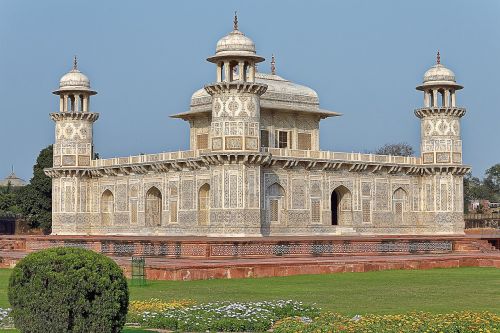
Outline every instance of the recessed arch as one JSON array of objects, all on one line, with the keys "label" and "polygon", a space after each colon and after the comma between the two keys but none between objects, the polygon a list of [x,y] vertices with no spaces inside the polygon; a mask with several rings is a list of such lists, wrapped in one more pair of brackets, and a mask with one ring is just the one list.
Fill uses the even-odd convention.
[{"label": "recessed arch", "polygon": [[405,214],[408,210],[408,193],[402,187],[398,187],[393,193],[392,198],[392,204],[395,221],[401,223],[403,222],[405,218]]},{"label": "recessed arch", "polygon": [[198,192],[198,223],[202,225],[206,225],[209,224],[209,212],[210,204],[209,206],[210,198],[210,186],[207,182],[205,184],[201,186]]},{"label": "recessed arch", "polygon": [[275,182],[269,186],[266,190],[266,196],[267,198],[266,203],[268,215],[268,219],[270,223],[280,223],[282,220],[282,212],[285,208],[285,191],[283,187],[279,183]]},{"label": "recessed arch", "polygon": [[146,195],[145,210],[146,226],[152,227],[161,225],[162,205],[162,195],[159,189],[153,186],[147,191]]},{"label": "recessed arch", "polygon": [[109,226],[113,225],[114,211],[114,196],[111,190],[107,189],[102,193],[101,198],[100,208],[101,212],[101,222],[102,226]]},{"label": "recessed arch", "polygon": [[334,189],[331,193],[330,197],[331,219],[331,225],[344,225],[349,223],[349,218],[352,211],[352,197],[351,193],[347,187],[340,185]]}]

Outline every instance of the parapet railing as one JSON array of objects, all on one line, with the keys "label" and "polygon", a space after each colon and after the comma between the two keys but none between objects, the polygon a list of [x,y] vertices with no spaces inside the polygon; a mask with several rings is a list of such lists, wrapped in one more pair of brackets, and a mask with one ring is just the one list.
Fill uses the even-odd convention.
[{"label": "parapet railing", "polygon": [[[274,156],[279,157],[301,158],[325,160],[354,162],[389,163],[393,164],[410,165],[421,164],[421,158],[410,156],[410,157],[386,155],[369,154],[325,151],[305,150],[278,148],[261,148],[261,153],[269,153]],[[92,161],[92,167],[107,167],[119,165],[151,163],[156,162],[195,158],[211,152],[210,150],[186,150],[188,151],[167,152],[152,154],[146,154],[124,157],[120,157],[105,159],[97,159]],[[224,152],[224,154],[234,154],[240,152]]]},{"label": "parapet railing", "polygon": [[401,156],[383,155],[356,153],[325,151],[303,150],[280,148],[263,148],[263,151],[266,151],[270,153],[274,156],[286,157],[307,158],[326,160],[334,160],[356,162],[390,163],[397,164],[421,164],[421,158],[411,156],[409,157]]},{"label": "parapet railing", "polygon": [[490,213],[486,213],[484,214],[476,213],[470,213],[464,214],[464,219],[467,220],[491,220],[495,219],[500,220],[500,212],[494,212]]}]

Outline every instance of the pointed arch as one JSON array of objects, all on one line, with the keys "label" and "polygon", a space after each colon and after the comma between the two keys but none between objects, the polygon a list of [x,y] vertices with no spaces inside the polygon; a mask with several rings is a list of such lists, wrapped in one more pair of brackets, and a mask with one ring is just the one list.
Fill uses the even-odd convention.
[{"label": "pointed arch", "polygon": [[404,221],[405,215],[405,214],[408,210],[408,195],[406,191],[401,187],[399,187],[393,192],[392,199],[392,204],[395,221],[398,222],[402,223]]},{"label": "pointed arch", "polygon": [[347,187],[340,185],[334,189],[331,193],[330,199],[331,217],[331,225],[344,225],[349,224],[352,217],[352,197],[351,193]]},{"label": "pointed arch", "polygon": [[145,214],[146,226],[150,227],[159,226],[161,225],[162,205],[162,195],[159,189],[153,186],[147,191],[146,195],[145,210]]},{"label": "pointed arch", "polygon": [[114,213],[114,196],[112,192],[108,189],[102,193],[101,198],[100,208],[101,212],[101,222],[102,226],[109,226],[113,225]]},{"label": "pointed arch", "polygon": [[209,205],[210,199],[210,186],[207,182],[205,184],[201,186],[198,192],[198,223],[202,225],[206,225],[209,224],[209,213],[210,203]]},{"label": "pointed arch", "polygon": [[268,219],[270,223],[280,223],[282,219],[282,212],[285,208],[285,191],[283,187],[279,183],[275,182],[269,186],[266,190],[266,198],[267,196],[266,204]]}]

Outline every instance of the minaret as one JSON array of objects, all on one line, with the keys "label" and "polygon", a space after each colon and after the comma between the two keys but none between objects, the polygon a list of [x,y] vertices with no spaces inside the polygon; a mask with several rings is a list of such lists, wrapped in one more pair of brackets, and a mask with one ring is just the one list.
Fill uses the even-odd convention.
[{"label": "minaret", "polygon": [[441,64],[440,54],[438,51],[437,56],[437,63],[433,66],[425,73],[422,85],[418,86],[416,89],[424,92],[424,107],[415,110],[415,115],[421,119],[421,150],[422,160],[424,164],[462,164],[462,146],[460,130],[460,118],[466,114],[465,108],[456,106],[456,92],[464,87],[457,84],[455,78],[455,74]]},{"label": "minaret", "polygon": [[100,114],[89,112],[90,100],[90,96],[97,94],[96,91],[91,90],[89,78],[78,70],[77,58],[75,56],[72,70],[63,76],[60,80],[59,90],[52,92],[60,97],[60,101],[59,112],[55,112],[50,114],[52,120],[56,123],[53,167],[86,167],[90,166],[93,155],[93,124],[98,118]]},{"label": "minaret", "polygon": [[260,146],[260,96],[267,90],[267,85],[255,82],[256,64],[265,60],[256,54],[255,45],[252,40],[238,30],[238,20],[235,13],[233,31],[218,41],[215,55],[208,58],[207,61],[217,64],[216,82],[205,86],[205,90],[212,96],[212,106],[211,141],[210,148],[214,151],[258,151]]}]

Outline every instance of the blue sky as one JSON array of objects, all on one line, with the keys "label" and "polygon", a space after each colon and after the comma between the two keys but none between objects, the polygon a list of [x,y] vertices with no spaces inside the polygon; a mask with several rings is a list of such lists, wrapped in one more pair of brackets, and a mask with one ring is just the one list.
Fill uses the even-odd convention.
[{"label": "blue sky", "polygon": [[214,53],[217,40],[231,30],[233,11],[238,10],[241,30],[255,41],[258,53],[266,58],[266,62],[259,65],[259,71],[268,72],[271,53],[276,55],[277,73],[290,80],[312,87],[320,96],[321,107],[343,113],[342,117],[325,120],[321,127],[321,146],[323,150],[344,151],[371,151],[386,143],[406,141],[419,150],[419,122],[412,110],[423,105],[423,96],[415,89],[427,69],[434,64],[436,51],[440,50],[443,64],[455,72],[459,83],[466,87],[457,95],[457,103],[469,109],[462,121],[464,162],[472,166],[474,175],[482,176],[486,168],[500,161],[500,83],[500,1],[459,1],[455,0],[387,1],[134,1],[40,1],[0,0],[0,177],[7,176],[13,163],[17,174],[26,179],[32,177],[32,166],[39,151],[53,141],[54,125],[47,114],[58,110],[58,98],[50,93],[57,87],[60,77],[71,68],[73,54],[78,56],[80,69],[90,77],[93,88],[100,93],[91,100],[92,111],[101,113],[94,129],[94,147],[102,158],[188,149],[188,125],[181,120],[169,119],[169,115],[188,110],[191,93],[215,79],[215,69],[205,59]]}]

